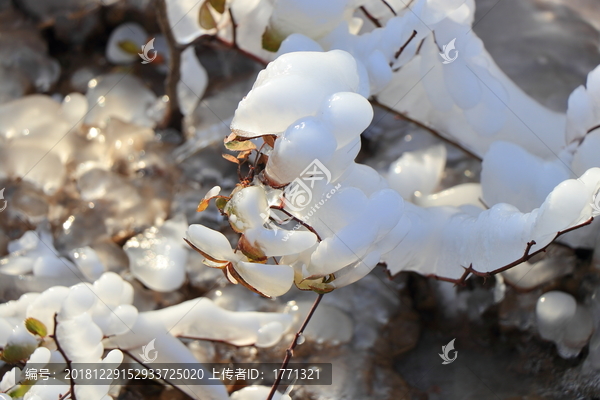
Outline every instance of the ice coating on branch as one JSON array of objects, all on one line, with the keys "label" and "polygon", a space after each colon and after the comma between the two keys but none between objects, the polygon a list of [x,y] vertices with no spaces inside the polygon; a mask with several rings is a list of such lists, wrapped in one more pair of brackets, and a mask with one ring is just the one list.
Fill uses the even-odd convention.
[{"label": "ice coating on branch", "polygon": [[[59,352],[37,347],[40,341],[26,330],[23,324],[24,319],[30,317],[37,319],[46,327],[49,335],[56,333],[56,337],[67,357],[74,362],[119,364],[124,360],[120,350],[112,350],[102,359],[103,349],[117,347],[134,352],[156,338],[156,350],[160,353],[157,362],[190,363],[202,367],[187,348],[176,336],[196,337],[201,339],[224,340],[240,346],[253,345],[264,347],[273,346],[289,329],[292,322],[292,315],[280,313],[240,312],[227,311],[217,306],[207,298],[194,299],[162,310],[139,313],[133,305],[133,287],[116,274],[110,272],[104,274],[92,284],[80,283],[69,288],[57,286],[43,292],[23,295],[19,300],[0,305],[0,346],[19,345],[29,363],[64,362]],[[180,388],[194,398],[203,399],[224,400],[228,398],[224,386],[211,385],[198,388]],[[75,391],[84,399],[107,399],[108,386],[78,385],[76,380]],[[44,399],[54,399],[54,389],[58,387],[67,390],[61,386],[34,385],[30,391]],[[220,321],[216,325],[209,321]],[[54,325],[55,315],[58,325]]]},{"label": "ice coating on branch", "polygon": [[[566,138],[568,143],[575,141],[581,141],[591,129],[600,125],[600,66],[589,73],[587,79],[586,86],[580,86],[573,91],[569,98],[567,115]],[[586,169],[591,167],[596,165],[589,165]]]},{"label": "ice coating on branch", "polygon": [[91,247],[87,246],[86,247],[74,249],[71,253],[71,256],[75,264],[86,278],[90,281],[94,281],[100,277],[105,271],[105,267],[94,250]]},{"label": "ice coating on branch", "polygon": [[[341,68],[341,64],[326,65],[319,63],[331,58],[342,60],[348,55],[338,50],[325,53],[302,52],[284,54],[260,73],[253,89],[240,104],[232,125],[235,133],[277,134],[264,174],[268,178],[265,198],[280,198],[273,204],[284,209],[288,217],[276,211],[264,212],[265,200],[254,211],[246,207],[244,217],[226,210],[239,202],[236,191],[225,209],[232,227],[243,235],[238,246],[246,256],[257,259],[283,255],[279,263],[294,268],[294,283],[300,288],[325,292],[351,283],[367,274],[383,259],[393,274],[405,269],[456,279],[463,275],[463,266],[472,265],[479,272],[493,271],[522,257],[529,242],[534,241],[530,253],[550,243],[558,233],[588,220],[592,214],[590,200],[600,185],[600,168],[588,171],[579,179],[547,183],[539,192],[552,191],[539,203],[532,201],[532,209],[525,213],[510,204],[497,204],[489,210],[482,210],[480,186],[468,184],[437,194],[431,193],[439,181],[445,162],[444,148],[440,147],[406,155],[391,169],[413,168],[414,159],[422,159],[427,168],[420,168],[419,172],[423,177],[413,183],[401,180],[395,184],[407,197],[416,191],[422,192],[413,201],[431,208],[424,209],[411,205],[403,206],[402,198],[372,169],[352,162],[360,146],[355,134],[373,115],[357,93],[325,93],[325,89],[338,90],[334,85],[324,85],[322,79]],[[192,242],[207,258],[208,265],[226,269],[229,279],[237,283],[239,272],[248,273],[244,268],[235,268],[240,256],[232,251],[224,238],[220,239],[225,250],[218,249],[202,238],[207,229],[193,226],[199,237],[188,231]],[[282,229],[285,241],[310,228],[321,240],[313,246],[290,245],[282,252],[260,243],[264,236],[254,234],[257,224],[264,223],[266,215]],[[285,95],[299,79],[308,82],[300,99]],[[287,284],[264,278],[271,291],[281,284],[278,294],[287,291]],[[470,101],[479,96],[474,92],[464,98],[455,98],[464,107],[476,107]],[[345,66],[354,72],[354,77],[347,75],[346,81],[359,82],[359,71],[348,62]],[[357,123],[356,129],[343,129],[350,112]],[[257,128],[264,123],[278,122],[277,128]],[[255,291],[260,281],[255,279],[252,284],[244,283]],[[305,75],[315,65],[319,65],[312,76]],[[257,219],[253,224],[247,224],[253,212]],[[493,166],[489,172],[498,173],[499,166]],[[222,254],[220,258],[210,257],[211,253]],[[392,179],[402,179],[400,174],[392,175]],[[319,82],[319,90],[314,88],[314,82]],[[283,115],[283,107],[291,114]],[[250,192],[252,186],[241,190]]]},{"label": "ice coating on branch", "polygon": [[[48,348],[43,347],[37,348],[39,340],[26,330],[22,320],[26,318],[34,318],[41,322],[46,329],[48,335],[56,335],[51,338],[47,336],[46,341],[56,340],[67,358],[74,363],[101,363],[120,364],[124,358],[120,350],[112,350],[103,358],[104,347],[102,341],[104,337],[122,333],[134,325],[137,315],[137,309],[131,305],[133,298],[133,287],[114,273],[105,273],[94,284],[80,283],[69,288],[58,286],[49,289],[39,294],[25,294],[17,301],[5,304],[0,308],[0,342],[3,335],[3,326],[10,326],[12,331],[3,345],[9,346],[19,343],[20,348],[29,348],[28,363],[63,363],[65,358],[56,350],[48,350],[55,348],[54,344],[48,344]],[[75,380],[75,390],[77,395],[88,399],[105,399],[110,386],[77,385],[82,381]],[[43,399],[53,398],[56,386],[34,385],[29,392],[32,396],[36,395]]]},{"label": "ice coating on branch", "polygon": [[[471,29],[474,13],[474,2],[468,1],[448,15],[432,2],[423,0],[413,2],[410,7],[429,28],[423,27],[422,23],[416,22],[415,29],[426,38],[419,52],[394,73],[391,81],[377,97],[381,103],[434,129],[444,136],[449,137],[479,156],[483,156],[493,141],[503,140],[518,144],[533,154],[544,157],[553,157],[553,153],[558,154],[566,145],[564,130],[566,122],[564,115],[549,110],[537,103],[512,82],[496,65],[485,49],[481,41]],[[457,57],[454,61],[445,64],[439,52],[442,46],[450,43],[453,38],[457,53],[451,52],[447,57]],[[435,34],[435,39],[429,32],[430,28]],[[543,143],[538,139],[543,136]]]},{"label": "ice coating on branch", "polygon": [[[495,140],[505,140],[519,145],[538,156],[549,157],[561,151],[571,140],[565,140],[564,129],[567,122],[564,115],[550,111],[533,100],[512,82],[496,65],[471,27],[474,21],[475,3],[454,1],[448,2],[417,0],[410,3],[393,3],[397,17],[379,2],[305,2],[294,0],[234,2],[230,6],[238,23],[238,39],[242,48],[267,61],[273,58],[273,53],[266,52],[259,46],[265,37],[277,43],[285,37],[277,55],[298,51],[343,50],[354,56],[361,81],[358,92],[365,96],[376,95],[378,101],[438,131],[443,135],[457,141],[481,157]],[[187,30],[185,43],[200,34],[215,33],[229,42],[232,38],[227,12],[218,21],[218,27],[212,30],[199,29],[196,15],[200,3],[178,0],[170,0],[170,21],[175,30]],[[382,23],[382,27],[358,34],[361,24],[351,17],[349,11],[363,4]],[[439,50],[454,40],[457,59],[444,64]],[[581,95],[572,103],[586,104]],[[590,166],[576,172],[582,174]],[[540,137],[544,138],[545,145],[541,145]],[[322,19],[323,14],[331,17]]]},{"label": "ice coating on branch", "polygon": [[573,272],[576,258],[571,255],[561,255],[559,252],[558,255],[548,256],[537,262],[526,262],[501,273],[505,281],[518,288],[528,290],[532,289],[560,277],[565,276]]},{"label": "ice coating on branch", "polygon": [[552,291],[544,294],[539,298],[536,307],[536,314],[539,334],[542,338],[552,341],[556,344],[559,355],[564,358],[569,358],[576,357],[589,340],[593,330],[592,316],[588,309],[584,306],[577,304],[576,300],[570,294],[558,291]]},{"label": "ice coating on branch", "polygon": [[521,147],[511,143],[499,141],[491,145],[489,151],[485,156],[482,165],[481,181],[484,201],[489,205],[500,203],[507,203],[513,205],[523,212],[529,212],[540,206],[548,194],[561,182],[569,178],[572,174],[564,162],[556,158],[546,160],[529,153]]},{"label": "ice coating on branch", "polygon": [[187,237],[191,245],[205,257],[205,263],[209,266],[223,269],[231,283],[239,283],[260,294],[270,297],[280,296],[289,290],[293,281],[293,270],[283,262],[276,265],[266,264],[253,261],[266,261],[267,256],[282,256],[305,250],[313,246],[317,239],[314,233],[304,231],[289,235],[283,230],[267,223],[270,216],[265,188],[255,186],[238,189],[224,207],[224,213],[229,217],[229,221],[234,230],[243,234],[238,245],[238,249],[234,252],[226,238],[220,233],[201,225],[190,225]]},{"label": "ice coating on branch", "polygon": [[167,221],[159,227],[153,227],[148,229],[141,234],[129,240],[123,247],[129,259],[132,274],[150,288],[162,292],[177,290],[183,283],[185,279],[185,268],[188,257],[188,250],[181,239],[185,234],[187,222],[182,214]]},{"label": "ice coating on branch", "polygon": [[92,79],[88,84],[88,90],[86,94],[90,110],[85,116],[84,123],[102,128],[106,127],[110,118],[117,118],[123,121],[146,127],[153,127],[162,117],[161,113],[150,112],[158,100],[155,94],[149,89],[134,75],[119,73],[114,73],[105,75]]},{"label": "ice coating on branch", "polygon": [[28,93],[37,92],[46,92],[52,89],[61,74],[61,64],[55,59],[48,56],[48,44],[41,33],[36,27],[36,22],[44,23],[34,15],[43,6],[39,4],[29,9],[33,12],[27,16],[11,4],[7,4],[2,10],[2,28],[3,32],[0,56],[4,61],[0,67],[1,82],[0,87],[0,103],[2,103],[16,99]]},{"label": "ice coating on branch", "polygon": [[[482,272],[492,271],[518,259],[523,255],[529,241],[535,240],[536,244],[531,248],[531,252],[548,245],[557,233],[588,220],[593,213],[589,200],[600,186],[600,169],[595,168],[586,172],[580,179],[563,181],[551,192],[540,207],[528,213],[522,213],[513,206],[506,204],[498,204],[485,212],[471,207],[454,208],[450,207],[433,207],[426,210],[407,204],[403,223],[411,226],[410,230],[402,242],[392,251],[383,257],[392,273],[407,269],[416,271],[422,274],[434,274],[457,279],[464,273],[463,267],[472,265],[475,270]],[[439,249],[434,253],[426,250],[431,248]]]},{"label": "ice coating on branch", "polygon": [[[287,128],[280,138],[280,141],[270,156],[266,169],[266,174],[278,187],[289,183],[299,176],[303,171],[313,160],[317,159],[324,163],[328,163],[331,159],[338,145],[335,137],[333,133],[324,122],[315,117],[305,117],[298,120]],[[313,147],[316,142],[319,142],[318,150]]]},{"label": "ice coating on branch", "polygon": [[294,122],[301,118],[317,115],[324,101],[337,92],[356,92],[359,87],[359,78],[356,63],[352,56],[342,51],[332,51],[327,53],[307,52],[286,54],[269,64],[265,70],[261,71],[252,89],[237,107],[230,129],[239,136],[258,136],[266,134],[281,134]]},{"label": "ice coating on branch", "polygon": [[[356,93],[361,78],[353,58],[347,53],[336,50],[325,53],[302,52],[282,55],[260,73],[252,90],[239,104],[231,129],[238,135],[278,134],[265,166],[264,174],[267,186],[255,185],[235,189],[223,209],[235,231],[243,234],[234,252],[226,239],[219,233],[199,225],[192,225],[188,231],[188,241],[204,256],[206,265],[223,269],[231,282],[243,284],[250,289],[267,296],[281,295],[289,290],[292,280],[300,289],[326,291],[349,284],[368,274],[379,261],[381,254],[396,245],[388,236],[400,219],[403,210],[401,197],[387,186],[384,179],[373,169],[352,162],[360,148],[360,134],[369,124],[373,117],[372,107],[360,93]],[[279,265],[261,264],[254,262],[280,256]],[[269,203],[276,210],[269,210]],[[396,232],[405,233],[400,227]]]},{"label": "ice coating on branch", "polygon": [[183,51],[181,55],[181,78],[177,85],[177,93],[179,104],[179,108],[185,117],[193,112],[204,93],[208,84],[208,74],[196,56],[195,50],[194,46],[190,46]]},{"label": "ice coating on branch", "polygon": [[[177,337],[182,337],[224,341],[240,346],[253,345],[271,345],[279,340],[291,325],[291,316],[287,314],[254,312],[237,312],[227,311],[217,306],[209,298],[197,298],[159,310],[140,313],[134,325],[127,332],[105,340],[105,345],[130,350],[133,354],[143,352],[142,347],[153,341],[156,352],[156,363],[186,363],[199,368],[203,368],[191,351]],[[224,385],[202,385],[192,386],[182,385],[180,389],[195,399],[224,400],[229,399]],[[264,341],[265,329],[269,335],[268,343]],[[204,381],[210,376],[208,371],[204,371]],[[216,325],[213,321],[220,321]]]},{"label": "ice coating on branch", "polygon": [[[240,253],[235,253],[224,235],[202,225],[195,224],[190,226],[187,233],[188,242],[204,256],[206,265],[212,267],[224,269],[229,280],[233,283],[240,283],[252,290],[265,296],[272,297],[280,296],[289,290],[293,282],[293,272],[290,266],[283,264],[273,265],[250,262],[250,258]],[[257,227],[262,230],[266,228]],[[255,252],[260,250],[254,248]],[[284,241],[279,241],[283,245]],[[250,247],[249,251],[254,250]]]},{"label": "ice coating on branch", "polygon": [[569,107],[567,113],[567,140],[571,143],[579,144],[574,151],[573,155],[572,168],[576,174],[593,167],[600,167],[600,163],[597,156],[597,150],[600,145],[600,67],[597,67],[589,73],[587,78],[586,87],[581,86],[576,89],[569,98]]},{"label": "ice coating on branch", "polygon": [[47,96],[39,95],[33,95],[0,105],[0,136],[8,140],[0,150],[0,179],[12,179],[23,178],[41,188],[48,194],[52,194],[63,185],[66,176],[65,163],[71,159],[74,148],[72,138],[64,136],[81,125],[81,120],[87,111],[87,105],[82,95],[75,93],[65,97],[62,104]]},{"label": "ice coating on branch", "polygon": [[[156,344],[158,345],[161,339],[157,335],[164,337],[167,328],[170,335],[200,338],[211,340],[221,340],[239,346],[243,346],[255,344],[261,336],[265,327],[271,327],[275,324],[280,324],[278,331],[277,342],[289,328],[293,318],[289,315],[280,313],[244,312],[227,311],[217,306],[208,297],[190,300],[161,310],[140,313],[139,319],[130,331],[108,341],[118,345],[124,349],[133,348],[144,345],[154,337],[157,337]],[[220,320],[219,324],[211,323]]]},{"label": "ice coating on branch", "polygon": [[360,136],[360,135],[370,124],[373,118],[373,111],[372,107],[366,98],[357,93],[347,92],[340,92],[331,96],[326,100],[326,104],[322,107],[318,117],[323,121],[331,128],[337,142],[338,149],[347,145]]},{"label": "ice coating on branch", "polygon": [[58,252],[53,245],[53,239],[51,234],[44,225],[40,225],[37,231],[28,231],[20,238],[9,243],[8,248],[10,254],[2,259],[0,263],[0,271],[6,274],[17,275],[31,274],[41,277],[70,277],[77,276],[83,273],[73,262],[66,258],[59,256]]},{"label": "ice coating on branch", "polygon": [[396,161],[390,165],[387,177],[388,182],[392,188],[402,195],[404,199],[412,201],[417,191],[421,195],[428,195],[432,193],[438,185],[441,180],[446,161],[446,150],[445,145],[441,144],[428,148],[412,152],[406,152]]},{"label": "ice coating on branch", "polygon": [[[490,205],[504,202],[512,204],[525,213],[539,206],[554,186],[568,178],[581,175],[591,168],[600,166],[596,150],[600,144],[600,130],[596,129],[600,120],[599,114],[600,104],[598,100],[600,91],[600,69],[597,68],[588,75],[586,87],[580,86],[570,95],[565,138],[567,145],[559,152],[550,157],[542,157],[517,144],[499,141],[492,144],[484,158],[481,179],[485,203]],[[593,225],[567,235],[563,240],[572,246],[592,247],[598,231],[598,226],[596,222]]]},{"label": "ice coating on branch", "polygon": [[352,13],[352,9],[348,6],[353,6],[354,1],[346,0],[332,0],[328,1],[312,0],[301,1],[293,0],[276,0],[274,4],[274,8],[270,18],[267,30],[268,34],[273,41],[280,42],[292,33],[299,33],[315,39],[323,36],[330,32]]}]

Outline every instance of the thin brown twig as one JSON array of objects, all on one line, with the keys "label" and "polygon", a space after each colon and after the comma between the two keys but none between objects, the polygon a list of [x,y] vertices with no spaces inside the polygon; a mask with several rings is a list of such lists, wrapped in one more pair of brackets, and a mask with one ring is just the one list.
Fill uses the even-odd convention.
[{"label": "thin brown twig", "polygon": [[239,49],[239,47],[237,43],[237,24],[234,17],[231,7],[229,7],[228,11],[231,20],[232,28],[232,45],[233,49]]},{"label": "thin brown twig", "polygon": [[385,0],[381,0],[387,8],[389,8],[391,12],[392,12],[394,16],[397,16],[397,13],[396,12],[390,4]]},{"label": "thin brown twig", "polygon": [[[64,357],[68,369],[71,373],[72,369],[72,363],[62,348],[57,337],[56,332],[58,324],[57,317],[58,313],[54,313],[54,334],[49,336],[54,339],[57,347],[57,351]],[[70,372],[70,385],[71,399],[73,400],[77,400],[75,393],[75,383]]]},{"label": "thin brown twig", "polygon": [[282,206],[272,206],[269,208],[278,210],[282,212],[297,222],[316,235],[319,242],[323,241],[322,240],[320,236],[313,227],[309,225],[283,208]]},{"label": "thin brown twig", "polygon": [[528,242],[523,255],[518,259],[495,270],[487,272],[481,272],[474,269],[471,263],[467,269],[463,267],[465,271],[461,277],[457,279],[441,277],[432,273],[426,276],[437,280],[449,282],[458,285],[464,286],[466,280],[471,274],[486,279],[499,273],[503,272],[529,260],[536,255],[544,251],[557,239],[561,236],[567,233],[588,225],[591,224],[594,219],[592,216],[590,219],[582,223],[567,229],[558,232],[552,241],[545,246],[532,253],[530,253],[531,248],[537,243],[533,240]]},{"label": "thin brown twig", "polygon": [[167,11],[166,0],[157,0],[158,6],[157,18],[161,30],[167,42],[170,55],[168,72],[165,84],[165,88],[166,94],[169,98],[169,109],[163,125],[169,125],[181,132],[183,116],[179,108],[179,103],[177,93],[177,86],[181,76],[180,68],[181,64],[181,54],[182,50],[178,44],[170,27],[167,15]]},{"label": "thin brown twig", "polygon": [[310,321],[313,315],[322,299],[324,294],[320,293],[317,297],[299,330],[298,330],[293,339],[289,347],[286,351],[285,357],[282,364],[280,368],[276,379],[266,400],[272,400],[275,393],[282,379],[284,372],[293,356],[293,352],[298,344],[298,340],[303,333],[306,327]]},{"label": "thin brown twig", "polygon": [[378,19],[371,15],[368,11],[364,6],[360,6],[360,9],[371,22],[377,27],[382,27],[382,26]]},{"label": "thin brown twig", "polygon": [[416,29],[415,31],[414,29],[411,35],[407,41],[403,44],[395,54],[394,57],[395,60],[397,60],[404,50],[412,40],[416,37],[417,33]]},{"label": "thin brown twig", "polygon": [[581,145],[588,135],[594,131],[595,130],[600,129],[600,125],[596,125],[588,129],[584,135],[582,137],[572,140],[572,142],[577,142],[579,146],[580,145]]},{"label": "thin brown twig", "polygon": [[594,126],[587,131],[586,134],[590,134],[593,131],[597,129],[600,129],[600,124],[595,126]]},{"label": "thin brown twig", "polygon": [[400,118],[412,123],[428,131],[437,137],[446,142],[458,148],[470,156],[477,160],[482,161],[481,157],[478,156],[458,143],[451,140],[447,138],[437,131],[427,126],[422,123],[411,118],[381,103],[374,97],[371,101],[372,104],[376,105],[393,114]]},{"label": "thin brown twig", "polygon": [[269,63],[265,60],[239,47],[234,47],[232,43],[219,37],[215,35],[202,35],[194,40],[190,45],[199,44],[206,46],[212,45],[214,48],[214,43],[218,43],[227,47],[235,50],[239,53],[245,57],[265,66]]},{"label": "thin brown twig", "polygon": [[59,396],[58,400],[63,400],[67,398],[67,396],[71,395],[71,389],[70,389],[64,394]]}]

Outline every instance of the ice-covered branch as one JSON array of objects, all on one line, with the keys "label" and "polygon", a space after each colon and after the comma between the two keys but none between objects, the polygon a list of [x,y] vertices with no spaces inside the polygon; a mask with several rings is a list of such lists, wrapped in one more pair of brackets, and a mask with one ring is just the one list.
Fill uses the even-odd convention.
[{"label": "ice-covered branch", "polygon": [[[481,189],[472,184],[455,189],[453,194],[427,198],[439,181],[445,160],[445,152],[433,151],[399,160],[397,168],[403,175],[390,174],[393,185],[406,199],[430,207],[423,208],[404,202],[373,169],[352,162],[360,146],[356,138],[372,119],[372,108],[359,93],[365,86],[358,62],[347,53],[337,50],[329,52],[301,52],[284,54],[261,72],[252,90],[240,103],[232,122],[232,131],[242,139],[276,136],[262,158],[265,165],[257,165],[255,180],[246,182],[220,207],[234,230],[242,234],[235,251],[221,234],[194,224],[188,231],[189,242],[204,256],[209,266],[221,268],[234,283],[239,282],[262,294],[278,295],[287,291],[293,280],[297,287],[323,293],[351,283],[365,275],[380,261],[384,260],[393,274],[403,270],[414,270],[425,275],[435,275],[446,280],[459,280],[469,265],[469,272],[485,274],[512,267],[544,248],[559,235],[573,228],[586,225],[593,212],[591,202],[600,185],[600,169],[591,168],[578,179],[560,181],[543,202],[525,214],[510,204],[495,204],[488,210],[481,210]],[[270,222],[273,204],[306,223],[292,227],[284,223],[275,226]],[[263,264],[271,257],[282,257],[276,265]],[[316,232],[322,240],[317,243],[312,232]],[[436,203],[452,206],[432,207]],[[421,197],[411,198],[417,191]]]}]

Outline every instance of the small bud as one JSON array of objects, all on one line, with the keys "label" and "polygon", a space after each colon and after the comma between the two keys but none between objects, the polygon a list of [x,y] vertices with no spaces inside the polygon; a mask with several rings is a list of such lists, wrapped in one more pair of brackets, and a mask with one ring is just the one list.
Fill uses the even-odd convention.
[{"label": "small bud", "polygon": [[27,345],[22,345],[10,344],[5,347],[3,351],[0,355],[0,359],[5,362],[9,364],[13,364],[22,361],[27,360],[32,353],[33,353],[37,346]]},{"label": "small bud", "polygon": [[25,326],[29,332],[35,335],[39,336],[43,338],[47,335],[47,329],[45,325],[40,321],[34,318],[29,317],[25,321]]},{"label": "small bud", "polygon": [[229,201],[225,198],[222,197],[218,198],[217,198],[215,202],[216,207],[217,207],[222,213],[224,209],[228,202]]},{"label": "small bud", "polygon": [[256,263],[265,263],[267,260],[267,256],[258,248],[254,245],[250,243],[244,235],[242,235],[238,243],[238,249],[247,257],[249,261]]}]

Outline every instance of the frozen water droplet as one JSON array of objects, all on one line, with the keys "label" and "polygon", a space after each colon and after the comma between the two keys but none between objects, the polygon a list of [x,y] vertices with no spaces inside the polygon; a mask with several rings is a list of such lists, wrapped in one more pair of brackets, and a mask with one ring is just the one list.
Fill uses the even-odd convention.
[{"label": "frozen water droplet", "polygon": [[304,335],[302,334],[300,334],[297,339],[296,342],[299,346],[300,345],[304,343],[306,339]]}]

